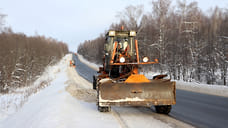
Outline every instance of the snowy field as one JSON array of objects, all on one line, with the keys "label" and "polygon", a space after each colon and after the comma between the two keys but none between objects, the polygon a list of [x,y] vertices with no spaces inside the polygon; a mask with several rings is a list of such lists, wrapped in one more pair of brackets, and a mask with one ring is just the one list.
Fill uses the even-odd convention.
[{"label": "snowy field", "polygon": [[[40,77],[50,78],[49,85],[42,89],[40,89],[34,94],[28,97],[25,103],[18,107],[16,111],[11,111],[10,109],[0,112],[0,128],[82,128],[89,128],[91,127],[96,128],[100,127],[109,128],[127,128],[125,127],[136,128],[140,127],[147,128],[152,128],[187,127],[192,127],[168,116],[157,114],[147,110],[149,109],[131,107],[125,108],[117,107],[113,107],[111,112],[105,113],[101,113],[97,111],[96,100],[96,92],[92,88],[92,84],[80,77],[77,73],[73,67],[69,67],[69,60],[73,57],[70,55],[66,55],[61,61],[61,62],[49,70]],[[2,104],[4,98],[2,98],[1,101]],[[12,93],[8,98],[13,95]]]},{"label": "snowy field", "polygon": [[[176,88],[179,89],[189,91],[201,93],[213,95],[220,96],[228,97],[228,86],[218,85],[198,84],[200,83],[192,82],[176,81]],[[89,62],[89,61],[84,58],[83,57],[82,55],[78,55],[81,62],[82,62],[95,70],[97,70],[98,72],[99,66],[94,63]],[[149,72],[147,73],[143,73],[146,77],[151,79],[154,76],[158,75],[160,73]]]}]

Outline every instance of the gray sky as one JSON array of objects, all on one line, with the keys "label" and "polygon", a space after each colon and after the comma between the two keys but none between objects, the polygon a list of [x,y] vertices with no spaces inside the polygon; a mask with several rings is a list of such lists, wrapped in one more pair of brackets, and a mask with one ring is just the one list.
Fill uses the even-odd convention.
[{"label": "gray sky", "polygon": [[[97,37],[107,29],[113,22],[117,22],[117,18],[115,16],[118,11],[122,11],[126,6],[131,5],[144,5],[144,11],[147,12],[151,11],[151,0],[79,0],[17,0],[0,0],[0,12],[8,15],[6,18],[6,26],[11,26],[14,32],[22,32],[28,35],[35,35],[36,32],[40,35],[44,35],[47,37],[51,37],[56,39],[67,43],[71,51],[76,51],[77,45],[85,40],[93,39]],[[216,5],[222,8],[228,7],[228,0],[197,0],[199,7],[205,11],[212,7]],[[194,1],[192,0],[187,0],[187,2]]]}]

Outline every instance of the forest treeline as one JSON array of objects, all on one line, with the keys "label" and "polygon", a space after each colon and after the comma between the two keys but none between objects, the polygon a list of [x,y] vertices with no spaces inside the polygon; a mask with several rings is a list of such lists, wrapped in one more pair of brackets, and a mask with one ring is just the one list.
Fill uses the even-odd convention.
[{"label": "forest treeline", "polygon": [[52,65],[59,61],[68,51],[68,46],[64,43],[51,38],[47,38],[43,36],[27,36],[22,33],[14,33],[10,28],[5,28],[0,34],[0,93],[6,93],[16,88],[28,86],[36,80],[42,74],[44,70],[47,66]]},{"label": "forest treeline", "polygon": [[[157,58],[160,63],[152,66],[144,67],[150,69],[150,71],[156,72],[167,73],[172,79],[179,80],[201,82],[209,84],[215,84],[228,85],[228,70],[227,72],[228,64],[228,8],[222,8],[216,7],[211,9],[205,13],[198,6],[197,2],[186,3],[185,1],[178,1],[175,7],[171,5],[171,0],[157,0],[151,2],[152,11],[149,13],[144,13],[143,6],[128,6],[122,11],[117,13],[117,16],[120,22],[111,24],[109,30],[120,30],[121,26],[125,26],[125,30],[137,30],[137,37],[139,44],[139,48],[140,56],[147,56],[152,59]],[[105,36],[106,30],[104,34],[102,34],[97,38],[93,40],[87,40],[80,44],[77,52],[89,60],[101,64],[103,55],[103,45],[105,41]]]}]

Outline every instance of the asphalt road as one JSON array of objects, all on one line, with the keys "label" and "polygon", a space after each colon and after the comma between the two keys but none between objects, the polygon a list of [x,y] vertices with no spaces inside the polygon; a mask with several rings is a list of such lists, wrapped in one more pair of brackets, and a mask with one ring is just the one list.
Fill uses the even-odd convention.
[{"label": "asphalt road", "polygon": [[[227,128],[228,126],[228,98],[210,95],[203,94],[180,90],[176,90],[176,98],[177,104],[173,106],[172,107],[171,113],[168,115],[174,118],[190,124],[196,127],[205,128]],[[84,78],[90,82],[92,82],[92,78],[93,74],[96,74],[96,71],[95,71],[86,65],[79,61],[79,59],[74,54],[73,58],[76,64],[76,69],[79,74],[80,75]]]}]

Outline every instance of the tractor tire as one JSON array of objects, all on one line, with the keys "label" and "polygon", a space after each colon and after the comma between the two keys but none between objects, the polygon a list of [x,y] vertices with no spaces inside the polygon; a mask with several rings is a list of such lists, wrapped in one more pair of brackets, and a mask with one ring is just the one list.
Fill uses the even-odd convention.
[{"label": "tractor tire", "polygon": [[169,114],[171,110],[172,106],[170,105],[163,105],[159,106],[155,106],[156,112],[162,114]]},{"label": "tractor tire", "polygon": [[97,80],[96,76],[93,76],[93,89],[96,90],[97,86]]},{"label": "tractor tire", "polygon": [[109,106],[99,106],[98,104],[98,111],[103,112],[110,112],[111,111],[111,107]]}]

